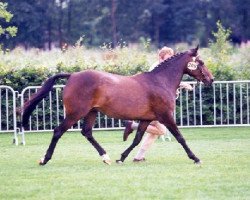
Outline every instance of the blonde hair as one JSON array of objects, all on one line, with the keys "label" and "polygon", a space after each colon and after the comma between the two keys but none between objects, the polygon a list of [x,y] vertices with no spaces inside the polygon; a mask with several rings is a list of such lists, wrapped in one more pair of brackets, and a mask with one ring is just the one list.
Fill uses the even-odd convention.
[{"label": "blonde hair", "polygon": [[174,52],[173,49],[170,48],[166,46],[165,46],[159,50],[158,53],[159,58],[164,58],[165,55],[168,54],[172,56],[173,54],[174,56]]}]

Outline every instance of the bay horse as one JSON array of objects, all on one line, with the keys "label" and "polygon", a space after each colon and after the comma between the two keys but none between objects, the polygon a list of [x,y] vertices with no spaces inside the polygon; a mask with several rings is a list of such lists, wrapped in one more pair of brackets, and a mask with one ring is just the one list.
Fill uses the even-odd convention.
[{"label": "bay horse", "polygon": [[186,143],[176,124],[173,116],[175,108],[176,95],[176,91],[184,74],[187,74],[202,82],[206,85],[211,85],[213,81],[213,76],[203,62],[197,55],[198,47],[175,55],[159,64],[156,68],[151,71],[131,76],[124,76],[93,70],[89,70],[73,73],[63,73],[55,75],[46,80],[41,88],[24,104],[22,116],[22,127],[27,127],[30,115],[40,101],[51,91],[56,80],[60,78],[64,78],[68,79],[63,91],[63,102],[65,109],[66,117],[59,126],[55,128],[51,142],[44,157],[40,159],[39,164],[44,166],[51,158],[58,141],[67,130],[79,120],[83,118],[84,121],[81,132],[94,147],[102,158],[104,163],[110,164],[111,161],[107,153],[95,139],[92,134],[92,130],[98,111],[103,113],[110,117],[120,119],[139,120],[139,126],[135,137],[131,145],[122,153],[120,159],[116,161],[122,164],[133,148],[139,144],[147,127],[151,121],[156,120],[165,125],[176,139],[182,146],[186,152],[189,158],[193,160],[197,165],[201,162],[190,149]]}]

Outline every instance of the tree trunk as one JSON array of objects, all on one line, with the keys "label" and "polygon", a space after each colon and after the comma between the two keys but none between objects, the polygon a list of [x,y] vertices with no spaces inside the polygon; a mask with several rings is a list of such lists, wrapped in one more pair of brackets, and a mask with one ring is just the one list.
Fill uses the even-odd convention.
[{"label": "tree trunk", "polygon": [[51,25],[51,20],[49,20],[48,23],[48,28],[47,26],[48,30],[48,46],[49,50],[51,50],[52,36],[51,38],[52,34]]},{"label": "tree trunk", "polygon": [[112,0],[111,16],[112,28],[113,43],[113,47],[116,47],[117,43],[117,33],[116,29],[117,29],[116,25],[116,21],[115,14],[117,6],[116,4],[116,0]]},{"label": "tree trunk", "polygon": [[68,24],[67,29],[68,35],[70,35],[71,29],[71,22],[72,8],[72,4],[71,0],[69,0],[68,3]]},{"label": "tree trunk", "polygon": [[63,36],[62,29],[63,13],[63,7],[62,9],[63,0],[60,0],[59,8],[59,12],[58,27],[58,33],[59,43],[59,47],[62,48],[63,42]]}]

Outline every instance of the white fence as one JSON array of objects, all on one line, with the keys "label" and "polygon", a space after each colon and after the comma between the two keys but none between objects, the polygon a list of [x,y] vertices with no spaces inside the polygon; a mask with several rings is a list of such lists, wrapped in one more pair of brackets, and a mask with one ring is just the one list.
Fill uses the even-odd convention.
[{"label": "white fence", "polygon": [[[64,86],[62,85],[54,85],[53,90],[49,93],[48,97],[42,100],[34,111],[30,118],[29,123],[29,127],[27,132],[33,131],[37,132],[38,131],[48,131],[52,130],[59,125],[61,121],[65,116],[65,111],[62,102],[62,94]],[[98,113],[97,119],[94,128],[96,130],[104,130],[121,129],[123,128],[121,120],[117,119],[109,118],[105,115]],[[25,100],[29,99],[31,95],[37,91],[41,87],[37,86],[31,86],[24,89],[21,94],[21,105],[24,105]],[[79,120],[75,125],[71,127],[70,131],[77,130],[81,130],[82,120]]]},{"label": "white fence", "polygon": [[17,125],[16,106],[16,93],[11,87],[3,85],[0,85],[0,132],[13,132],[14,134],[13,142],[17,145],[18,143],[17,130],[18,132]]},{"label": "white fence", "polygon": [[194,84],[194,88],[192,92],[186,91],[181,90],[180,96],[176,103],[176,111],[175,116],[177,123],[180,127],[198,127],[221,126],[250,126],[250,81],[217,81],[213,83],[213,87],[206,87],[200,84],[198,85]]},{"label": "white fence", "polygon": [[[189,82],[193,87],[193,91],[189,91],[181,90],[179,98],[176,101],[175,119],[179,127],[200,127],[223,126],[250,126],[250,81],[216,81],[212,87],[205,87],[204,85],[193,82]],[[30,118],[28,132],[35,132],[50,131],[54,129],[64,117],[65,114],[62,102],[62,97],[63,85],[56,85],[46,98],[40,102]],[[39,89],[39,86],[33,86],[27,87],[18,95],[13,89],[7,86],[0,86],[0,94],[1,100],[0,117],[1,121],[0,128],[0,132],[8,132],[13,131],[16,145],[18,143],[17,138],[18,129],[17,128],[16,103],[17,99],[16,96],[20,97],[21,107],[28,98]],[[110,130],[123,129],[123,124],[122,120],[109,118],[99,112],[94,128],[96,130]],[[71,130],[81,130],[82,121],[78,121],[75,125],[71,127]],[[18,134],[22,134],[22,143],[25,143],[24,134],[22,131]]]}]

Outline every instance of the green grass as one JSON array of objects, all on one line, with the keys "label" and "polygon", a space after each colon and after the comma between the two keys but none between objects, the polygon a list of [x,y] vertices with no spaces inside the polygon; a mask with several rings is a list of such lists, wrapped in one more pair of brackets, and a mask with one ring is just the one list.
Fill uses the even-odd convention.
[{"label": "green grass", "polygon": [[[240,128],[212,128],[182,129],[183,134],[192,150],[203,162],[202,167],[197,167],[186,155],[183,149],[176,141],[170,142],[157,141],[147,155],[147,162],[136,164],[131,161],[137,149],[132,152],[123,165],[118,165],[113,162],[111,166],[104,165],[94,149],[78,132],[65,134],[58,144],[52,159],[45,167],[38,166],[37,160],[43,155],[49,144],[51,137],[51,133],[38,133],[26,134],[27,146],[17,146],[11,145],[12,134],[0,134],[0,199],[6,200],[13,199],[73,199],[145,199],[250,199],[250,127]],[[132,137],[126,142],[122,142],[122,136],[121,131],[94,132],[97,139],[107,151],[113,161],[120,157],[120,153],[131,143]]]}]

